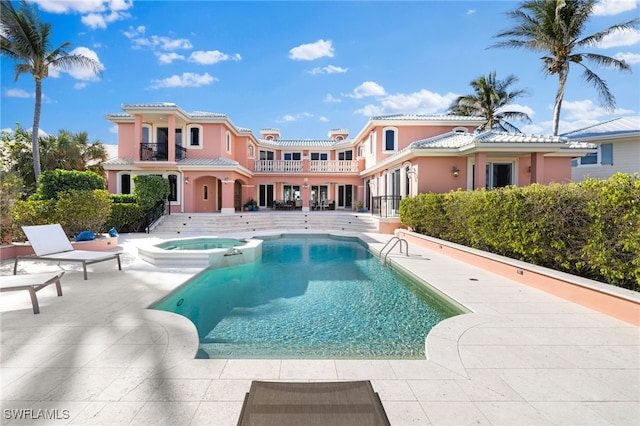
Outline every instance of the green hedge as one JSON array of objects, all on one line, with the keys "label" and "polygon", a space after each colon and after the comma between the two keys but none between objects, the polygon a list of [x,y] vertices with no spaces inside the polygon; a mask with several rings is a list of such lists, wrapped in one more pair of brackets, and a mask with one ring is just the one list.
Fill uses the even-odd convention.
[{"label": "green hedge", "polygon": [[111,212],[103,227],[104,232],[106,232],[113,227],[119,232],[140,232],[146,225],[146,218],[145,211],[136,203],[114,203],[111,208]]},{"label": "green hedge", "polygon": [[547,267],[639,291],[640,287],[640,175],[618,174],[606,180],[590,179],[580,183],[544,185],[535,184],[524,187],[507,187],[494,190],[458,191],[442,194],[429,193],[403,199],[400,206],[400,216],[403,224],[417,232]]}]

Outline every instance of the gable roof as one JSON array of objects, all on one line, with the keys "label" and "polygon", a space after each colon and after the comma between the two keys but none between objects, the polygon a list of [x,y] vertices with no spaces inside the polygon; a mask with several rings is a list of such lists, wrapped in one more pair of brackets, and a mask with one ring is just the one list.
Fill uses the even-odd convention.
[{"label": "gable roof", "polygon": [[562,136],[572,139],[601,139],[614,138],[637,135],[640,136],[640,116],[628,116],[626,117],[620,117],[580,129],[565,133]]}]

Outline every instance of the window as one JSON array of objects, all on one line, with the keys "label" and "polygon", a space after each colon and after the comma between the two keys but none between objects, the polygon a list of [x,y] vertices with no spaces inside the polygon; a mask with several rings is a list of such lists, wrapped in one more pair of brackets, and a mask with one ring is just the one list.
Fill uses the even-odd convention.
[{"label": "window", "polygon": [[572,167],[581,166],[611,165],[613,165],[613,143],[606,143],[598,146],[598,151],[593,153],[586,154],[586,155],[580,158],[572,160]]},{"label": "window", "polygon": [[322,152],[313,152],[311,153],[310,154],[310,159],[313,160],[320,160],[324,161],[328,160],[328,153]]},{"label": "window", "polygon": [[226,151],[229,153],[231,153],[231,135],[229,131],[227,131],[226,134]]},{"label": "window", "polygon": [[299,152],[287,152],[283,154],[283,160],[297,160],[297,161],[301,160],[301,153]]},{"label": "window", "polygon": [[275,155],[274,151],[260,150],[259,153],[259,159],[262,160],[273,160],[275,159]]},{"label": "window", "polygon": [[202,130],[198,127],[190,127],[189,130],[189,146],[194,147],[198,147],[201,145],[200,136],[200,130]]},{"label": "window", "polygon": [[177,175],[171,174],[169,176],[168,174],[168,179],[170,188],[170,192],[168,198],[169,201],[177,201]]},{"label": "window", "polygon": [[373,154],[374,153],[375,141],[375,134],[373,131],[370,135],[369,140],[369,154]]},{"label": "window", "polygon": [[486,163],[486,188],[489,189],[503,187],[508,186],[514,184],[512,171],[513,169],[513,163]]},{"label": "window", "polygon": [[151,128],[148,126],[143,126],[142,131],[142,143],[146,144],[150,143],[150,138]]},{"label": "window", "polygon": [[255,148],[253,144],[251,143],[249,143],[248,146],[248,157],[250,158],[254,158],[255,154]]},{"label": "window", "polygon": [[395,151],[397,148],[397,128],[383,128],[384,144],[384,151]]},{"label": "window", "polygon": [[120,193],[123,194],[131,194],[131,175],[127,173],[120,175]]},{"label": "window", "polygon": [[209,198],[208,189],[208,185],[203,185],[203,200],[208,200]]},{"label": "window", "polygon": [[364,144],[362,144],[357,147],[357,153],[358,157],[360,157],[364,156]]},{"label": "window", "polygon": [[182,146],[182,129],[180,128],[176,128],[175,131],[175,144],[178,146]]},{"label": "window", "polygon": [[353,158],[353,154],[352,150],[347,150],[349,151],[344,151],[338,152],[338,160],[352,160]]}]

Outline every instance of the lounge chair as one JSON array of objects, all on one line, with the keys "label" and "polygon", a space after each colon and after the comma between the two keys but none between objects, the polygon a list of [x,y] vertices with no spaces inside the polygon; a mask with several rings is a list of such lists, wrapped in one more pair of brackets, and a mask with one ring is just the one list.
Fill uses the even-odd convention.
[{"label": "lounge chair", "polygon": [[238,422],[238,426],[260,425],[264,426],[303,425],[359,426],[360,425],[385,426],[390,424],[379,397],[372,387],[370,381],[340,382],[318,382],[314,383],[296,382],[272,382],[252,381],[250,391],[246,395]]},{"label": "lounge chair", "polygon": [[27,290],[29,293],[31,298],[34,314],[39,314],[39,306],[36,294],[36,292],[49,285],[55,283],[58,296],[62,296],[62,291],[60,282],[60,278],[64,275],[64,271],[54,273],[42,273],[21,275],[5,276],[0,277],[0,292],[16,291],[21,290]]},{"label": "lounge chair", "polygon": [[63,230],[60,224],[52,224],[50,225],[24,226],[22,228],[30,243],[36,255],[24,256],[16,256],[14,266],[14,275],[16,275],[18,262],[20,260],[50,261],[61,262],[78,262],[82,263],[84,275],[84,279],[87,280],[87,265],[113,259],[117,260],[119,271],[121,267],[120,253],[82,250],[75,250]]}]

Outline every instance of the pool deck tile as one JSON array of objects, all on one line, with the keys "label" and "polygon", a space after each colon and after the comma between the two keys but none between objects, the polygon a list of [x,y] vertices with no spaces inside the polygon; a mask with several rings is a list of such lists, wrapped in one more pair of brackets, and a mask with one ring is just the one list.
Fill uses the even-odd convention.
[{"label": "pool deck tile", "polygon": [[[145,308],[198,272],[198,268],[158,268],[138,259],[136,247],[172,237],[159,235],[123,235],[119,239],[124,268],[120,272],[107,262],[90,266],[89,279],[84,282],[80,269],[71,264],[62,280],[63,298],[46,289],[38,293],[41,314],[33,315],[27,292],[3,293],[0,297],[0,404],[4,424],[143,425],[235,425],[251,380],[304,381],[370,380],[380,396],[392,425],[465,425],[640,424],[640,328],[421,247],[409,246],[410,257],[393,251],[389,258],[421,277],[472,311],[437,324],[426,338],[427,360],[326,360],[194,359],[199,341],[194,325],[181,316]],[[60,418],[46,420],[15,417],[26,410],[54,410]],[[20,273],[58,270],[54,264],[31,262],[20,267]],[[391,236],[371,233],[364,237],[379,250]],[[11,274],[13,262],[2,263],[0,270],[3,275]],[[241,238],[251,234],[235,234]]]}]

